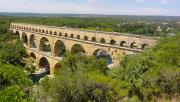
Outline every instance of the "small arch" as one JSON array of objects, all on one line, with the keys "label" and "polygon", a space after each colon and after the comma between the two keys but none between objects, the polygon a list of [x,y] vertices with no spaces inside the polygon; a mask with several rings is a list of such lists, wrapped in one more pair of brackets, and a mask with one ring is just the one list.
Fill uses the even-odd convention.
[{"label": "small arch", "polygon": [[116,42],[113,38],[110,42],[110,45],[116,45]]},{"label": "small arch", "polygon": [[50,34],[52,34],[52,31],[50,31]]},{"label": "small arch", "polygon": [[88,37],[86,36],[84,36],[84,40],[87,41],[88,39]]},{"label": "small arch", "polygon": [[80,35],[77,35],[77,39],[80,39]]},{"label": "small arch", "polygon": [[44,75],[45,74],[49,75],[50,73],[50,65],[48,60],[46,59],[48,58],[42,57],[39,62],[39,68],[41,69],[45,69]]},{"label": "small arch", "polygon": [[149,48],[148,44],[143,44],[141,47],[142,50],[147,49]]},{"label": "small arch", "polygon": [[39,47],[40,49],[40,51],[47,52],[51,52],[51,47],[49,41],[46,37],[42,37],[44,38],[41,38]]},{"label": "small arch", "polygon": [[35,31],[34,27],[32,30],[33,31]]},{"label": "small arch", "polygon": [[96,42],[96,37],[92,37],[92,42]]},{"label": "small arch", "polygon": [[134,42],[130,44],[130,48],[137,48],[137,44]]},{"label": "small arch", "polygon": [[57,35],[57,32],[54,32],[54,35]]},{"label": "small arch", "polygon": [[42,29],[42,33],[45,33],[44,29],[43,31]]},{"label": "small arch", "polygon": [[46,30],[46,34],[48,34],[48,30]]},{"label": "small arch", "polygon": [[74,38],[74,34],[71,34],[70,37],[73,38]]},{"label": "small arch", "polygon": [[74,44],[71,48],[71,53],[74,54],[80,53],[85,54],[86,53],[84,48],[79,44]]},{"label": "small arch", "polygon": [[56,41],[54,48],[54,56],[57,57],[62,57],[66,51],[66,48],[64,43],[60,40]]},{"label": "small arch", "polygon": [[106,43],[106,40],[103,38],[101,38],[100,43]]},{"label": "small arch", "polygon": [[125,47],[126,45],[126,41],[121,41],[120,44],[121,47]]},{"label": "small arch", "polygon": [[59,36],[62,36],[62,33],[60,31]]},{"label": "small arch", "polygon": [[40,34],[41,33],[41,29],[39,29]]},{"label": "small arch", "polygon": [[67,37],[68,37],[68,34],[66,32],[64,36]]},{"label": "small arch", "polygon": [[34,30],[37,32],[38,32],[38,29]]}]

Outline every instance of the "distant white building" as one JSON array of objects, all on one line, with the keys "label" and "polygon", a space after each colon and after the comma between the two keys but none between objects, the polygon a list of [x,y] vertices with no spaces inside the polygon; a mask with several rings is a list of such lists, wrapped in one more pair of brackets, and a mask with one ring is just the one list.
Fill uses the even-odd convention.
[{"label": "distant white building", "polygon": [[161,27],[160,26],[155,30],[159,31],[162,31]]}]

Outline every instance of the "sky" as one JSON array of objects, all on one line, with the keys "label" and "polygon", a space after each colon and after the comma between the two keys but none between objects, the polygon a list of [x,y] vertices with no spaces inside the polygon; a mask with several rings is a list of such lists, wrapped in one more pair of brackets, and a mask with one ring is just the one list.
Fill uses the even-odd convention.
[{"label": "sky", "polygon": [[49,13],[68,14],[100,14],[119,15],[156,15],[175,16],[180,16],[180,0],[1,0],[0,3],[0,12],[14,12],[33,13]]}]

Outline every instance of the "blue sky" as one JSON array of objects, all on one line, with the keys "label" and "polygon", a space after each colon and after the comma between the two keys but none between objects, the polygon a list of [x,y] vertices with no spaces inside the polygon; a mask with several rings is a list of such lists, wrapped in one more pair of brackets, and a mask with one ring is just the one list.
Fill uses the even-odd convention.
[{"label": "blue sky", "polygon": [[180,0],[3,0],[1,1],[0,2],[0,12],[18,12],[37,13],[64,13],[83,14],[104,14],[123,15],[165,15],[176,16],[180,16]]}]

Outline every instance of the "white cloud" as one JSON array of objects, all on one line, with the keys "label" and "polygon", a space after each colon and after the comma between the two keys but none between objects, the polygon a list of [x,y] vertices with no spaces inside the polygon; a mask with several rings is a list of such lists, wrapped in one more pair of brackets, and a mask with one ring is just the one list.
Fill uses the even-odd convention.
[{"label": "white cloud", "polygon": [[163,4],[168,4],[168,3],[176,1],[177,0],[132,0],[139,3],[147,2],[148,1],[152,1],[156,3],[157,2],[159,2]]},{"label": "white cloud", "polygon": [[171,2],[176,1],[174,0],[160,0],[161,3],[166,4],[170,3]]},{"label": "white cloud", "polygon": [[89,3],[93,3],[97,1],[95,0],[88,0]]},{"label": "white cloud", "polygon": [[146,0],[135,0],[136,2],[140,2],[141,3],[145,1]]},{"label": "white cloud", "polygon": [[[135,7],[128,7],[130,6],[124,7],[118,7],[97,5],[85,4],[81,4],[69,2],[65,2],[65,0],[56,1],[52,2],[48,2],[48,0],[6,0],[0,2],[0,12],[22,12],[41,13],[70,13],[91,14],[103,14],[128,15],[174,15],[178,13],[169,9],[160,8],[160,7],[149,8],[145,7],[140,8],[133,6]],[[94,3],[94,0],[93,1]]]}]

